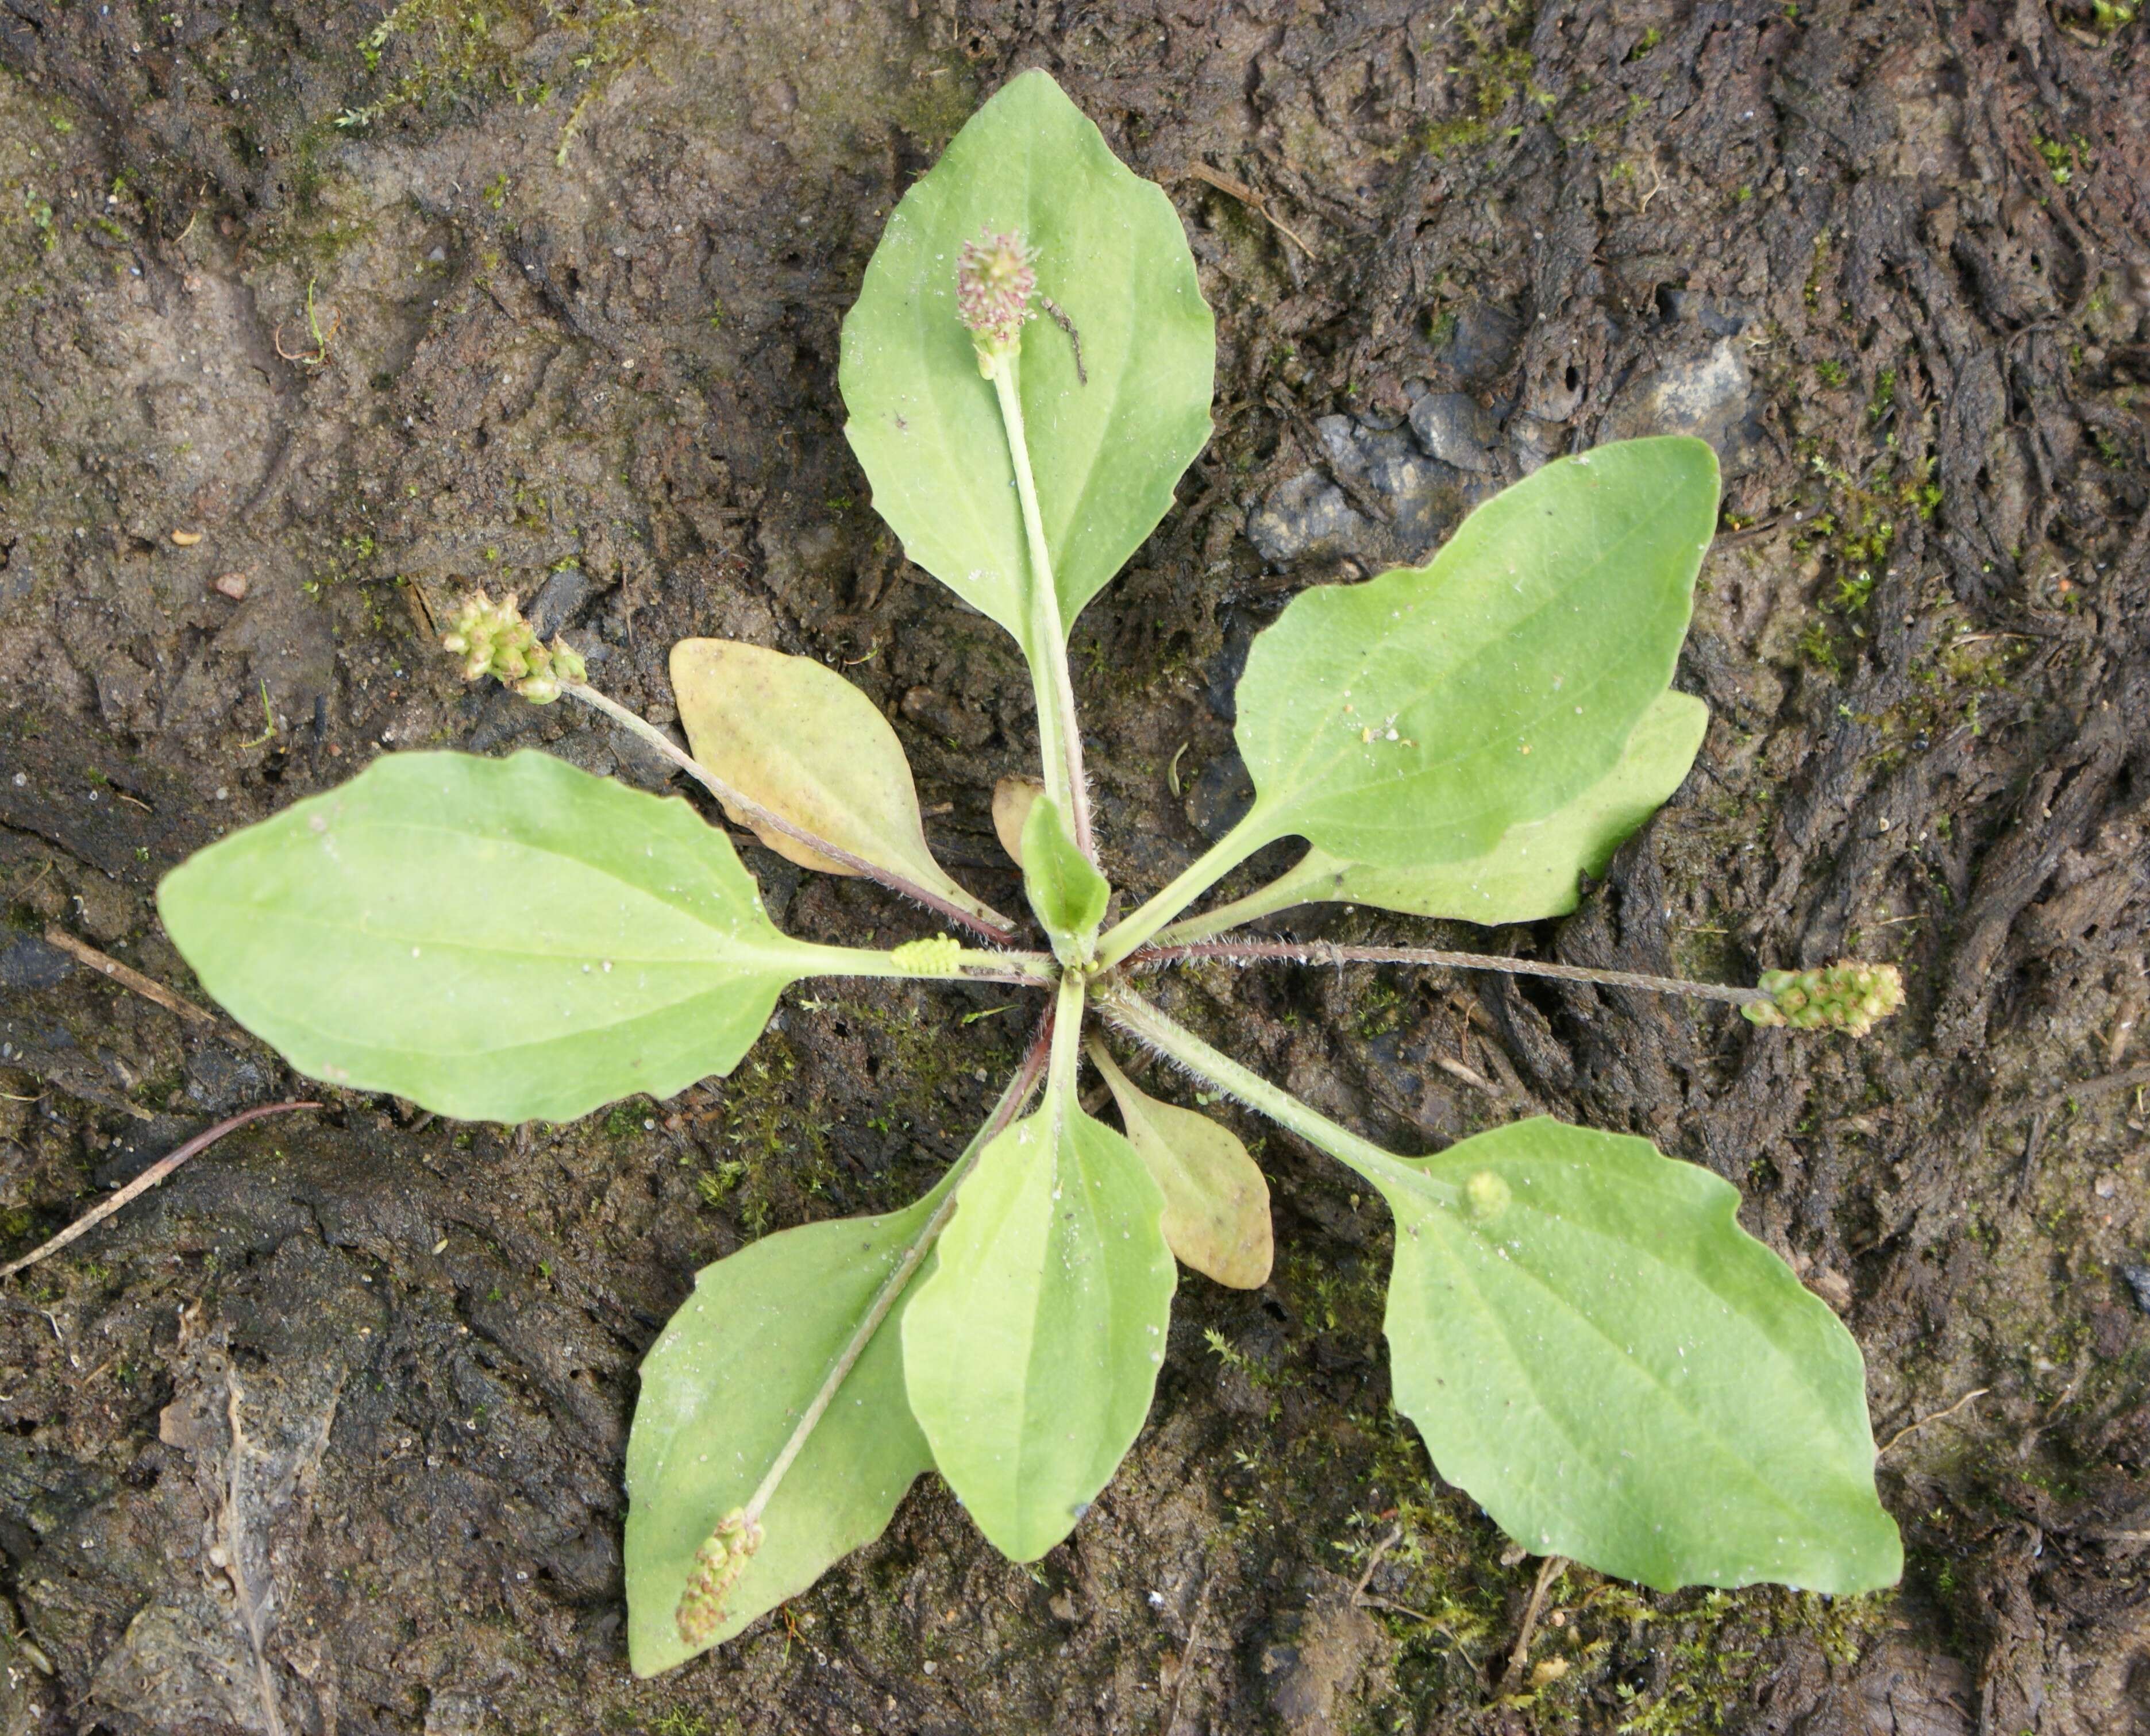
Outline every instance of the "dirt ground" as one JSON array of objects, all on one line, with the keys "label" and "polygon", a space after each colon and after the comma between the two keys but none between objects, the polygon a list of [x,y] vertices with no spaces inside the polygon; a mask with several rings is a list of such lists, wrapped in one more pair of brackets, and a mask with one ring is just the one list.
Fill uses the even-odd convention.
[{"label": "dirt ground", "polygon": [[[929,1477],[884,1538],[717,1656],[637,1683],[623,1646],[620,1471],[638,1359],[700,1265],[769,1229],[911,1199],[961,1143],[1023,1040],[1028,1013],[979,988],[803,986],[734,1077],[563,1128],[458,1127],[356,1094],[239,1133],[94,1235],[0,1289],[0,1736],[78,1733],[1507,1733],[2145,1736],[2150,1728],[2150,1173],[2140,1021],[2150,900],[2150,48],[2124,5],[1643,0],[1076,3],[340,0],[0,0],[0,1251],[20,1253],[211,1119],[300,1084],[232,1027],[191,1024],[71,961],[50,924],[188,993],[151,891],[187,851],[402,745],[545,746],[584,766],[661,787],[664,768],[588,717],[462,689],[426,621],[472,580],[514,589],[596,649],[593,680],[664,723],[669,643],[714,633],[839,661],[891,716],[911,754],[941,859],[1003,910],[1020,899],[988,825],[989,784],[1036,752],[1013,645],[901,558],[840,437],[836,331],[891,203],[1000,80],[1043,64],[1179,206],[1219,326],[1218,433],[1157,536],[1075,628],[1075,661],[1113,878],[1148,890],[1231,817],[1230,690],[1249,639],[1296,589],[1426,552],[1472,498],[1549,454],[1655,427],[1704,432],[1724,457],[1728,499],[1680,679],[1715,714],[1695,774],[1572,920],[1493,939],[1561,959],[1717,977],[1853,952],[1903,964],[1910,1006],[1865,1044],[1753,1031],[1720,1007],[1426,973],[1203,967],[1170,992],[1176,1012],[1375,1138],[1421,1150],[1530,1111],[1641,1133],[1743,1185],[1748,1220],[1845,1317],[1867,1352],[1885,1496],[1910,1557],[1900,1593],[1835,1603],[1783,1592],[1648,1596],[1575,1568],[1551,1579],[1528,1655],[1511,1659],[1539,1568],[1441,1483],[1390,1405],[1379,1327],[1387,1220],[1333,1165],[1243,1118],[1276,1190],[1278,1273],[1259,1294],[1186,1279],[1152,1424],[1074,1537],[1029,1571],[1002,1562]],[[747,850],[780,921],[837,941],[930,933],[921,912]],[[1483,944],[1461,927],[1302,911],[1292,931]]]}]

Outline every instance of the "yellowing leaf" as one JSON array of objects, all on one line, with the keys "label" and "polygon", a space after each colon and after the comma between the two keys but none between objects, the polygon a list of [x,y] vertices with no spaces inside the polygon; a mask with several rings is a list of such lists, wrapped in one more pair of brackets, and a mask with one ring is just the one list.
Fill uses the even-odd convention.
[{"label": "yellowing leaf", "polygon": [[995,785],[992,805],[992,818],[997,836],[1010,859],[1021,867],[1022,861],[1022,830],[1032,805],[1044,792],[1042,782],[1021,776],[1000,779]]},{"label": "yellowing leaf", "polygon": [[1269,1276],[1274,1251],[1269,1192],[1262,1173],[1231,1131],[1206,1116],[1158,1101],[1134,1087],[1101,1043],[1092,1042],[1088,1051],[1118,1105],[1128,1141],[1149,1169],[1166,1199],[1162,1226],[1167,1243],[1178,1259],[1221,1284],[1240,1289],[1259,1289]]},{"label": "yellowing leaf", "polygon": [[[742,795],[840,849],[1003,929],[1008,923],[946,876],[928,850],[908,761],[892,728],[864,693],[816,661],[739,642],[689,638],[674,647],[669,667],[681,719],[696,759]],[[840,876],[858,873],[781,832],[735,813],[770,850],[803,866]]]}]

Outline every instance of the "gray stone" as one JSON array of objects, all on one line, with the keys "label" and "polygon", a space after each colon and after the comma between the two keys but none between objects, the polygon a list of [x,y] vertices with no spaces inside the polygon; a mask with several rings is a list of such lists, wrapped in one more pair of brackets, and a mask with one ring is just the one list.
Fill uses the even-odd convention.
[{"label": "gray stone", "polygon": [[1670,363],[1623,386],[1607,413],[1603,437],[1609,440],[1670,434],[1697,436],[1712,445],[1727,473],[1736,473],[1750,462],[1759,435],[1749,411],[1754,393],[1752,376],[1738,346],[1724,338],[1703,355]]},{"label": "gray stone", "polygon": [[255,1057],[212,1042],[189,1054],[186,1063],[187,1095],[209,1113],[225,1114],[265,1097],[273,1082],[265,1063]]},{"label": "gray stone", "polygon": [[58,985],[75,966],[66,955],[35,936],[22,935],[0,946],[0,987],[18,992],[43,989]]},{"label": "gray stone", "polygon": [[1479,474],[1493,474],[1499,467],[1492,447],[1500,433],[1496,421],[1467,394],[1458,392],[1430,392],[1419,398],[1410,411],[1410,424],[1421,445],[1429,455],[1457,469]]},{"label": "gray stone", "polygon": [[1519,413],[1510,417],[1507,428],[1507,439],[1519,468],[1525,477],[1532,473],[1558,452],[1562,425],[1549,423],[1533,416]]},{"label": "gray stone", "polygon": [[540,639],[548,641],[573,623],[596,590],[595,585],[579,567],[568,566],[551,573],[530,603],[527,616]]},{"label": "gray stone", "polygon": [[1515,352],[1522,327],[1520,320],[1496,307],[1473,305],[1458,310],[1450,335],[1439,356],[1440,363],[1459,381],[1467,384],[1488,384],[1506,371]]},{"label": "gray stone", "polygon": [[1364,544],[1372,527],[1365,517],[1351,507],[1341,490],[1317,471],[1310,469],[1281,483],[1249,517],[1246,532],[1264,559],[1277,565],[1286,565],[1308,554],[1347,553]]}]

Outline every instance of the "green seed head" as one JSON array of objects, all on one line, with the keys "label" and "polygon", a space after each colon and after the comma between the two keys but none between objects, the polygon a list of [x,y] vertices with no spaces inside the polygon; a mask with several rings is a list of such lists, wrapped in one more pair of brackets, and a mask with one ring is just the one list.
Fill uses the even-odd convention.
[{"label": "green seed head", "polygon": [[901,969],[921,976],[952,976],[959,973],[962,948],[956,939],[946,934],[903,943],[892,949],[891,956]]},{"label": "green seed head", "polygon": [[734,1509],[722,1518],[696,1552],[695,1567],[675,1611],[675,1624],[681,1638],[692,1646],[705,1645],[725,1618],[724,1599],[763,1542],[762,1527],[745,1517],[743,1509]]},{"label": "green seed head", "polygon": [[482,588],[462,603],[441,640],[444,648],[463,657],[464,679],[475,681],[491,674],[532,704],[548,704],[559,697],[563,682],[581,682],[587,674],[582,657],[558,640],[551,648],[542,644],[510,596],[496,603]]},{"label": "green seed head", "polygon": [[1832,1029],[1864,1037],[1877,1022],[1897,1012],[1905,999],[1901,976],[1896,966],[1841,960],[1831,965],[1799,971],[1773,970],[1761,974],[1757,985],[1771,999],[1744,1006],[1743,1013],[1750,1022],[1761,1026],[1785,1026],[1799,1030]]}]

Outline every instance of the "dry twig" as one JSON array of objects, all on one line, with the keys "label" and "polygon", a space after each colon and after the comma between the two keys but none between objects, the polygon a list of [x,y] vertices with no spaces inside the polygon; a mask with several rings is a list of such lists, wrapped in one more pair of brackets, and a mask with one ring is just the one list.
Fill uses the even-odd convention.
[{"label": "dry twig", "polygon": [[186,1019],[213,1027],[218,1022],[214,1014],[178,995],[118,960],[87,944],[56,925],[48,925],[44,931],[43,941],[134,992]]},{"label": "dry twig", "polygon": [[1540,1567],[1525,1612],[1518,1636],[1510,1654],[1504,1679],[1518,1678],[1527,1663],[1529,1648],[1552,1583],[1569,1564],[1565,1557],[1553,1554],[1546,1557]]},{"label": "dry twig", "polygon": [[68,1246],[160,1182],[192,1157],[237,1128],[266,1116],[295,1110],[320,1108],[319,1102],[304,1101],[258,1106],[220,1122],[149,1166],[143,1173],[43,1244],[0,1269],[0,1281],[10,1277]]},{"label": "dry twig", "polygon": [[1273,212],[1262,195],[1246,184],[1197,159],[1189,163],[1184,171],[1185,176],[1202,181],[1249,207],[1298,247],[1304,256],[1312,260],[1315,250]]}]

